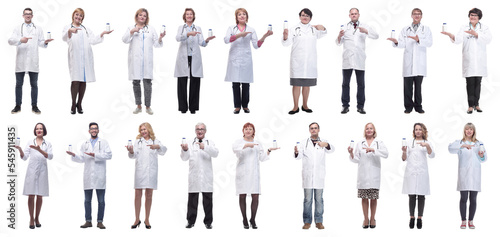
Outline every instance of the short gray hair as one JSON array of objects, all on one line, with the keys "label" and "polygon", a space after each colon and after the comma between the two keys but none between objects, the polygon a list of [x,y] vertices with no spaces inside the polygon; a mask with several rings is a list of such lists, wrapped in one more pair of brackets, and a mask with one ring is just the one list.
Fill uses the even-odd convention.
[{"label": "short gray hair", "polygon": [[195,127],[195,128],[199,126],[204,126],[205,130],[207,129],[206,125],[204,123],[200,122],[196,124]]}]

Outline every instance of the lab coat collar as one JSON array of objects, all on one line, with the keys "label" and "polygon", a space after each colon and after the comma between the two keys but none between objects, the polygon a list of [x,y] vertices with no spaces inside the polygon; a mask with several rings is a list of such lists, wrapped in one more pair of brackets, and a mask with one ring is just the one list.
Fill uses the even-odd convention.
[{"label": "lab coat collar", "polygon": [[[36,140],[36,136],[33,140],[33,145],[36,146],[37,146]],[[46,144],[44,137],[41,145],[45,144],[46,146]]]}]

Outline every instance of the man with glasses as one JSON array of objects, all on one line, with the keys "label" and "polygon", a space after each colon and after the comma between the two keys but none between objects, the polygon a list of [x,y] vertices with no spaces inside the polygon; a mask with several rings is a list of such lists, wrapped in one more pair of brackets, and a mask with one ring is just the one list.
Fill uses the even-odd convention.
[{"label": "man with glasses", "polygon": [[337,45],[343,45],[343,55],[342,72],[343,76],[342,91],[342,95],[341,99],[343,108],[340,114],[345,114],[349,112],[350,92],[350,81],[353,70],[355,71],[357,83],[357,111],[361,114],[366,114],[364,109],[365,99],[365,63],[366,59],[365,46],[365,41],[367,37],[373,39],[378,39],[379,35],[368,25],[359,21],[359,11],[356,7],[349,10],[350,23],[349,21],[344,28],[346,30],[341,30],[336,40]]},{"label": "man with glasses", "polygon": [[294,155],[296,159],[302,159],[302,185],[304,190],[303,221],[304,222],[303,229],[309,229],[312,222],[312,211],[313,195],[314,197],[315,207],[314,220],[318,229],[324,229],[323,222],[323,191],[326,171],[325,166],[325,154],[334,152],[334,147],[324,139],[320,139],[319,136],[320,127],[318,123],[314,122],[309,125],[310,137],[297,144],[294,149]]},{"label": "man with glasses", "polygon": [[197,123],[195,129],[196,137],[192,140],[188,140],[186,144],[181,144],[181,159],[185,161],[189,160],[188,193],[187,219],[188,223],[185,228],[193,228],[196,221],[198,205],[199,194],[201,191],[203,198],[203,206],[205,214],[204,222],[206,229],[212,229],[212,225],[213,217],[212,212],[213,202],[212,198],[213,194],[213,179],[212,158],[216,158],[219,152],[212,140],[205,139],[206,127],[205,123]]},{"label": "man with glasses", "polygon": [[15,108],[11,111],[12,115],[21,111],[22,97],[22,90],[25,74],[28,74],[30,78],[31,92],[31,98],[32,112],[39,115],[41,112],[37,106],[38,88],[37,81],[38,83],[39,62],[38,47],[46,48],[49,42],[50,42],[54,39],[44,39],[44,34],[41,26],[36,25],[32,22],[33,12],[31,8],[25,8],[23,14],[24,22],[15,28],[11,37],[9,38],[8,43],[13,46],[16,46],[16,66],[15,70],[16,78],[16,89],[15,87],[16,104]]},{"label": "man with glasses", "polygon": [[[418,8],[412,9],[412,24],[403,28],[398,39],[392,38],[388,38],[388,40],[393,42],[393,47],[404,48],[403,70],[404,84],[404,103],[405,109],[404,113],[409,114],[414,108],[416,112],[421,114],[425,113],[422,107],[421,85],[423,80],[427,73],[427,68],[426,51],[428,47],[431,47],[433,42],[430,27],[425,26],[420,23],[422,18],[422,11]],[[415,85],[414,94],[414,101],[413,98],[413,85]]]},{"label": "man with glasses", "polygon": [[67,154],[71,155],[74,162],[80,163],[84,163],[84,188],[85,200],[84,204],[85,210],[85,216],[86,222],[79,227],[84,228],[92,227],[92,218],[91,213],[93,188],[96,192],[98,201],[98,208],[97,227],[101,229],[107,228],[103,224],[104,211],[105,207],[106,172],[106,161],[112,159],[112,153],[107,141],[98,137],[99,129],[98,124],[94,122],[89,124],[89,132],[91,136],[90,140],[85,141],[81,146],[79,154],[76,154],[71,151],[67,151]]}]

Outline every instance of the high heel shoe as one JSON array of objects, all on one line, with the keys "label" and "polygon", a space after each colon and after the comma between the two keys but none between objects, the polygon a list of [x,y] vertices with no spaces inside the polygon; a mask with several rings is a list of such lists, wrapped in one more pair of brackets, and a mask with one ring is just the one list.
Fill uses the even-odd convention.
[{"label": "high heel shoe", "polygon": [[369,228],[369,219],[368,222],[365,226],[364,221],[363,222],[362,228],[365,229]]},{"label": "high heel shoe", "polygon": [[243,220],[243,225],[244,229],[249,229],[249,225],[247,220]]},{"label": "high heel shoe", "polygon": [[474,109],[475,110],[478,112],[481,112],[479,113],[484,112],[478,107],[480,106],[475,106]]},{"label": "high heel shoe", "polygon": [[71,107],[71,114],[76,114],[76,104],[73,104]]},{"label": "high heel shoe", "polygon": [[298,107],[296,110],[292,110],[287,113],[291,115],[292,115],[299,112],[300,110]]},{"label": "high heel shoe", "polygon": [[81,104],[77,104],[77,111],[79,114],[83,114],[83,110]]},{"label": "high heel shoe", "polygon": [[252,229],[258,229],[257,225],[256,225],[255,221],[250,221],[250,226],[251,224]]},{"label": "high heel shoe", "polygon": [[246,110],[244,107],[243,110],[245,113],[250,113],[250,111],[247,107]]},{"label": "high heel shoe", "polygon": [[232,112],[235,114],[239,114],[241,110],[241,109],[236,110],[238,109],[236,109]]},{"label": "high heel shoe", "polygon": [[131,226],[131,229],[135,229],[139,227],[141,223],[140,219],[138,223]]},{"label": "high heel shoe", "polygon": [[371,225],[371,219],[370,222],[370,228],[373,228],[371,229],[376,228],[376,220],[372,220],[375,222],[375,225]]}]

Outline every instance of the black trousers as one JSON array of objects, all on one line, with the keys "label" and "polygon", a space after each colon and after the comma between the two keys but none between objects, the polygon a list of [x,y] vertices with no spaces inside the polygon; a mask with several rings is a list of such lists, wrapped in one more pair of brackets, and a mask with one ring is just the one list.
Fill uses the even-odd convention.
[{"label": "black trousers", "polygon": [[189,105],[188,102],[187,87],[188,77],[179,77],[177,86],[178,100],[178,110],[184,112],[188,110],[192,112],[199,110],[199,105],[200,83],[200,78],[192,76],[191,66],[192,56],[188,56],[188,64],[190,72],[189,95]]},{"label": "black trousers", "polygon": [[351,77],[353,70],[355,71],[357,83],[357,108],[364,108],[365,100],[365,71],[363,70],[345,69],[342,70],[343,74],[342,93],[341,99],[343,108],[344,107],[349,107],[350,97],[350,83]]},{"label": "black trousers", "polygon": [[[198,206],[199,193],[189,193],[188,196],[187,215],[187,219],[189,224],[193,224],[196,222]],[[213,220],[213,214],[212,210],[213,206],[213,193],[211,192],[204,192],[202,193],[203,201],[203,206],[205,214],[204,223],[205,224],[211,224]]]},{"label": "black trousers", "polygon": [[481,83],[482,77],[467,77],[466,80],[466,86],[468,99],[468,103],[469,107],[472,107],[479,106],[480,93],[481,89]]},{"label": "black trousers", "polygon": [[467,200],[470,199],[469,208],[469,221],[473,221],[477,206],[477,197],[478,191],[460,191],[461,196],[460,203],[460,210],[462,221],[466,221],[466,219]]},{"label": "black trousers", "polygon": [[[248,104],[250,99],[249,93],[250,89],[250,85],[249,83],[245,83],[233,82],[232,84],[234,108],[248,108]],[[240,84],[241,86],[241,91],[240,88]]]},{"label": "black trousers", "polygon": [[[422,110],[422,104],[421,85],[423,81],[423,76],[416,76],[412,77],[404,77],[404,105],[406,110],[411,111],[414,109],[418,111]],[[413,85],[415,85],[414,92],[414,101],[413,98]]]},{"label": "black trousers", "polygon": [[418,216],[423,216],[424,209],[425,205],[425,196],[423,195],[409,195],[409,206],[410,216],[415,216],[414,214],[417,201],[417,196],[418,198]]}]

